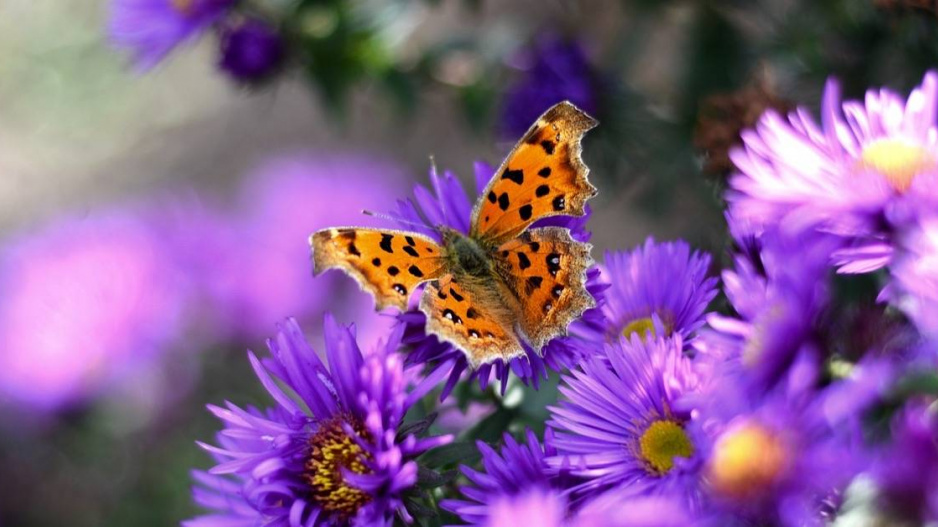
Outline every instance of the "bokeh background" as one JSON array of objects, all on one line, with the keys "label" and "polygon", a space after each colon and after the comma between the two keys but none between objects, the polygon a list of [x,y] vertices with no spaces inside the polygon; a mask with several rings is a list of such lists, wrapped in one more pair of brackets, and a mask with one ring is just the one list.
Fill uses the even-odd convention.
[{"label": "bokeh background", "polygon": [[[828,75],[840,77],[847,97],[860,96],[867,86],[887,85],[904,92],[938,63],[937,4],[925,0],[565,1],[412,0],[346,2],[370,16],[374,46],[391,65],[394,76],[358,75],[355,83],[328,84],[359,65],[344,62],[288,67],[261,86],[238,83],[218,69],[217,44],[210,37],[190,43],[145,74],[132,68],[126,54],[109,44],[106,28],[110,5],[104,0],[0,0],[0,448],[0,526],[172,525],[192,515],[188,471],[210,464],[193,440],[210,438],[217,428],[204,403],[265,404],[245,357],[246,348],[260,349],[278,320],[295,315],[313,335],[325,309],[358,326],[364,340],[378,338],[392,321],[370,311],[370,300],[341,275],[312,279],[305,237],[319,227],[373,222],[360,209],[389,210],[417,184],[425,184],[432,156],[440,170],[453,170],[469,189],[475,160],[497,164],[529,122],[552,103],[570,97],[602,121],[584,142],[584,156],[600,194],[591,202],[594,252],[634,246],[646,237],[682,238],[722,259],[727,244],[720,195],[731,165],[726,152],[766,108],[788,109],[817,100]],[[540,421],[550,388],[515,411],[517,423]],[[471,406],[449,409],[453,427],[474,424]]]}]

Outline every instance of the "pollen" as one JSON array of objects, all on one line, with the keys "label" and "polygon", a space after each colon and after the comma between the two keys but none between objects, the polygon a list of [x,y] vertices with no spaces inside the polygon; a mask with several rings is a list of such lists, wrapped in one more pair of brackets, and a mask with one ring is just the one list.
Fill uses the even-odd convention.
[{"label": "pollen", "polygon": [[743,499],[763,493],[779,479],[786,467],[787,451],[781,438],[757,424],[749,423],[726,432],[720,437],[715,445],[708,469],[710,480],[715,490],[730,498]]},{"label": "pollen", "polygon": [[632,334],[636,334],[644,340],[649,333],[653,339],[656,335],[654,323],[652,317],[646,317],[631,321],[626,325],[622,331],[622,335],[627,338],[631,338]]},{"label": "pollen", "polygon": [[936,167],[936,160],[933,154],[921,146],[895,139],[881,139],[864,146],[861,156],[861,164],[865,167],[873,169],[881,173],[897,192],[905,192],[911,186],[912,182],[917,175],[925,171]]},{"label": "pollen", "polygon": [[641,455],[651,471],[658,475],[667,474],[673,467],[675,457],[690,457],[694,451],[694,447],[684,428],[678,422],[671,420],[659,420],[654,422],[644,431],[639,440]]},{"label": "pollen", "polygon": [[354,487],[344,480],[343,472],[358,474],[364,474],[371,471],[367,463],[370,457],[355,440],[347,434],[343,427],[343,423],[350,423],[354,431],[361,439],[368,440],[368,434],[362,425],[352,418],[340,416],[321,424],[319,429],[309,440],[309,452],[305,467],[305,477],[310,489],[312,497],[324,511],[335,514],[343,521],[355,515],[358,510],[370,500],[370,496],[363,490]]}]

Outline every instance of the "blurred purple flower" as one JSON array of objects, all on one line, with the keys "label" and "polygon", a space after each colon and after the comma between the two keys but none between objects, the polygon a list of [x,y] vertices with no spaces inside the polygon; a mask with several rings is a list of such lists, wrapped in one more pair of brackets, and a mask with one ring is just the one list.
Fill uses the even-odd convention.
[{"label": "blurred purple flower", "polygon": [[597,89],[593,71],[582,45],[578,42],[551,35],[544,35],[531,47],[518,54],[515,61],[520,72],[520,76],[512,87],[507,91],[502,102],[501,130],[503,135],[514,138],[520,137],[540,115],[553,105],[566,99],[590,114],[595,114],[597,103]]},{"label": "blurred purple flower", "polygon": [[696,389],[699,381],[691,368],[690,360],[683,353],[680,338],[645,340],[634,334],[629,341],[622,337],[614,344],[607,344],[605,356],[595,356],[580,364],[578,369],[564,376],[560,391],[563,397],[557,406],[550,408],[551,416],[547,424],[556,434],[551,444],[558,452],[546,460],[554,470],[569,469],[571,474],[585,480],[573,489],[577,494],[589,496],[611,489],[632,495],[667,495],[675,497],[689,507],[696,507],[699,497],[699,456],[695,439],[686,431],[691,415],[675,406],[677,400]]},{"label": "blurred purple flower", "polygon": [[419,439],[412,435],[397,436],[404,416],[410,406],[436,384],[433,378],[409,391],[398,351],[401,333],[395,331],[379,349],[364,357],[356,342],[353,329],[342,327],[327,315],[324,326],[328,370],[305,339],[295,321],[289,320],[269,345],[272,357],[260,362],[252,352],[248,356],[259,379],[278,405],[265,411],[225,403],[225,407],[209,406],[209,410],[224,423],[225,429],[217,435],[218,447],[200,443],[219,463],[207,472],[195,471],[194,501],[213,512],[182,523],[190,527],[219,527],[223,525],[257,525],[309,526],[347,524],[390,527],[395,517],[411,521],[402,503],[402,494],[416,484],[418,468],[414,458],[424,451],[449,442],[450,436]]},{"label": "blurred purple flower", "polygon": [[883,506],[890,514],[916,525],[938,521],[938,414],[924,401],[912,401],[894,415],[890,442],[879,449],[871,471]]},{"label": "blurred purple flower", "polygon": [[924,218],[905,234],[900,244],[902,248],[897,254],[890,270],[894,281],[883,293],[880,297],[890,299],[912,319],[920,332],[932,339],[938,338],[938,216]]},{"label": "blurred purple flower", "polygon": [[[601,324],[602,315],[598,307],[586,311],[581,318],[568,327],[569,336],[556,338],[543,347],[541,356],[533,351],[527,344],[523,344],[527,356],[512,359],[507,363],[501,360],[482,365],[470,372],[469,381],[477,379],[482,389],[486,388],[492,376],[501,382],[501,391],[505,391],[511,371],[526,384],[538,387],[541,379],[547,379],[547,368],[559,371],[573,366],[584,352],[577,342],[581,335],[591,335],[595,332],[589,328]],[[398,211],[393,215],[404,229],[418,231],[440,242],[440,236],[435,227],[442,225],[456,229],[465,234],[469,232],[472,203],[462,186],[453,174],[448,172],[441,176],[434,169],[429,173],[434,193],[419,184],[414,189],[414,200],[398,200]],[[398,317],[407,327],[403,342],[412,348],[407,357],[408,365],[433,363],[436,370],[446,370],[451,372],[442,392],[441,400],[447,397],[469,365],[463,352],[425,332],[425,315],[417,309],[412,309]],[[568,228],[576,241],[587,241],[591,234],[584,228],[590,211],[587,206],[587,214],[582,217],[555,216],[536,222],[531,228],[551,225]],[[594,268],[587,272],[587,290],[595,299],[598,306],[602,305],[605,286],[598,281],[599,270]],[[476,194],[481,194],[494,172],[492,167],[484,163],[475,163]]]},{"label": "blurred purple flower", "polygon": [[110,10],[109,32],[110,40],[115,46],[127,50],[132,56],[135,66],[141,70],[148,70],[164,59],[175,47],[188,40],[198,37],[223,18],[236,0],[112,0]]},{"label": "blurred purple flower", "polygon": [[[809,360],[801,360],[789,369],[786,376],[776,387],[760,396],[753,396],[746,392],[746,372],[733,368],[712,370],[705,366],[700,375],[707,380],[698,392],[681,401],[681,405],[695,407],[695,417],[690,426],[692,435],[697,438],[704,464],[705,489],[709,504],[707,512],[711,525],[744,524],[768,524],[789,527],[827,525],[836,510],[845,487],[864,465],[867,459],[859,446],[859,434],[854,419],[873,398],[863,394],[864,390],[880,390],[879,383],[858,382],[851,387],[852,402],[846,400],[841,386],[828,390],[816,390],[820,373],[816,364]],[[835,393],[838,400],[829,401]]]},{"label": "blurred purple flower", "polygon": [[544,446],[529,429],[526,434],[526,442],[518,443],[510,434],[505,434],[503,447],[499,453],[483,442],[476,443],[482,455],[483,473],[462,465],[461,470],[471,484],[460,487],[460,491],[468,500],[445,500],[440,503],[442,508],[460,516],[469,525],[510,526],[509,518],[521,518],[523,514],[531,514],[525,522],[535,525],[560,525],[559,521],[566,517],[566,500],[561,494],[561,477],[549,473],[544,457],[555,453],[549,445],[549,434]]},{"label": "blurred purple flower", "polygon": [[735,255],[735,269],[723,271],[724,292],[737,313],[735,317],[713,314],[706,317],[710,327],[693,343],[702,362],[716,361],[744,371],[737,380],[745,383],[745,389],[756,395],[772,387],[785,376],[791,366],[801,358],[820,363],[822,347],[817,338],[817,326],[823,325],[823,314],[829,301],[828,259],[836,240],[828,236],[808,233],[792,238],[779,232],[766,232],[758,241],[758,251]]},{"label": "blurred purple flower", "polygon": [[866,100],[841,102],[838,84],[832,80],[828,82],[823,99],[820,127],[803,108],[793,112],[786,118],[773,111],[766,112],[755,129],[743,132],[744,148],[732,152],[732,160],[740,170],[729,183],[732,189],[727,195],[733,215],[743,221],[752,222],[756,229],[782,227],[787,233],[810,227],[842,238],[844,247],[831,256],[843,273],[863,273],[879,269],[890,262],[894,242],[893,233],[902,226],[919,201],[935,202],[938,185],[938,74],[930,71],[906,101],[887,89],[867,91]]},{"label": "blurred purple flower", "polygon": [[535,525],[541,527],[564,527],[567,523],[567,500],[561,493],[555,490],[533,487],[515,495],[500,495],[492,497],[491,501],[483,502],[482,506],[487,510],[485,520],[468,524],[489,527],[517,527],[521,525]]},{"label": "blurred purple flower", "polygon": [[650,237],[643,245],[629,252],[606,252],[601,281],[611,284],[605,295],[606,303],[602,310],[605,317],[601,335],[596,338],[601,341],[616,342],[620,336],[628,337],[633,334],[643,336],[650,331],[653,337],[668,337],[678,334],[686,345],[696,330],[704,324],[704,312],[717,293],[717,280],[706,275],[711,260],[708,254],[691,250],[688,244],[682,241],[657,243]]},{"label": "blurred purple flower", "polygon": [[63,217],[6,242],[0,263],[0,376],[0,393],[14,401],[49,410],[77,404],[103,390],[137,378],[182,335],[194,284],[181,266],[166,225],[145,212],[115,209],[78,217]]},{"label": "blurred purple flower", "polygon": [[355,320],[362,341],[368,343],[388,332],[395,321],[393,317],[375,313],[370,296],[361,293],[355,281],[338,273],[312,278],[308,239],[311,233],[322,228],[345,225],[375,226],[375,219],[362,214],[363,209],[375,210],[385,204],[388,195],[394,195],[405,177],[401,167],[361,155],[317,155],[311,153],[281,156],[268,161],[246,179],[241,188],[243,216],[231,222],[228,232],[217,234],[226,238],[227,253],[223,258],[224,264],[213,269],[208,277],[219,298],[218,303],[229,318],[229,326],[247,336],[256,337],[288,315],[303,321],[317,319],[327,308],[341,320]]},{"label": "blurred purple flower", "polygon": [[673,497],[657,496],[639,496],[629,495],[614,491],[610,491],[589,502],[578,512],[573,520],[569,523],[570,527],[684,527],[694,525],[701,525],[700,519],[688,511],[685,503]]},{"label": "blurred purple flower", "polygon": [[282,66],[286,51],[284,42],[276,30],[268,24],[258,19],[251,18],[227,25],[220,32],[220,68],[237,81],[247,83],[257,83],[270,77]]}]

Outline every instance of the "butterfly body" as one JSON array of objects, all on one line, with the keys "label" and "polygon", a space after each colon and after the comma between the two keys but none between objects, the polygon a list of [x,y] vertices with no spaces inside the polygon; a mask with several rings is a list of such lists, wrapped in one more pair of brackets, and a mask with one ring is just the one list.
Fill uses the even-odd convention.
[{"label": "butterfly body", "polygon": [[454,229],[442,227],[441,230],[444,243],[445,253],[449,257],[453,271],[457,274],[483,278],[490,275],[492,271],[491,258],[491,248],[482,247],[478,242]]},{"label": "butterfly body", "polygon": [[362,289],[374,295],[378,309],[393,306],[406,311],[411,294],[421,283],[425,285],[418,308],[427,316],[427,332],[461,349],[472,366],[522,356],[525,342],[537,353],[553,338],[566,334],[568,325],[596,302],[586,289],[586,271],[592,263],[589,244],[572,239],[568,229],[557,227],[530,227],[539,219],[555,215],[584,216],[585,202],[597,192],[587,179],[588,170],[580,158],[580,140],[597,122],[566,101],[548,110],[529,130],[498,169],[473,209],[469,234],[446,226],[437,226],[438,240],[413,232],[349,227],[325,229],[311,235],[315,274],[330,268],[340,268],[358,281]]}]

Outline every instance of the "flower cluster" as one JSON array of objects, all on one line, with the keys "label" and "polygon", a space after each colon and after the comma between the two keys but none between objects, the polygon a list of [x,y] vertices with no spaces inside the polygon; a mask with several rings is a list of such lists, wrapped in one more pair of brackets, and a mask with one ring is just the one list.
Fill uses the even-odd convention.
[{"label": "flower cluster", "polygon": [[282,38],[271,23],[259,17],[237,12],[237,0],[115,0],[112,4],[109,30],[111,39],[115,46],[128,50],[137,68],[147,70],[157,65],[179,45],[198,38],[207,32],[214,32],[218,40],[220,68],[236,80],[247,83],[259,82],[273,75],[286,59],[286,48]]},{"label": "flower cluster", "polygon": [[[193,520],[192,525],[250,524],[281,525],[385,524],[426,516],[433,525],[457,519],[469,525],[504,526],[525,522],[555,527],[704,525],[822,526],[845,520],[860,507],[878,524],[920,525],[938,522],[938,441],[936,329],[938,224],[935,179],[938,157],[938,75],[930,74],[905,102],[886,89],[869,93],[864,104],[839,101],[835,82],[828,85],[820,126],[802,109],[783,117],[769,110],[733,156],[739,170],[730,181],[728,221],[733,250],[722,276],[721,307],[710,256],[681,241],[660,243],[650,239],[628,252],[610,252],[588,276],[587,288],[598,304],[540,351],[471,369],[462,351],[426,332],[424,315],[411,305],[385,344],[368,356],[359,351],[350,331],[326,319],[328,371],[289,322],[271,346],[273,360],[251,363],[279,407],[272,410],[209,407],[226,424],[215,446],[205,446],[220,462],[209,474],[197,472],[196,500],[217,514]],[[472,202],[453,174],[430,173],[433,191],[420,186],[389,217],[405,228],[438,238],[441,226],[468,233]],[[492,413],[459,435],[461,440],[417,458],[423,451],[449,441],[449,437],[417,438],[433,425],[404,415],[436,387],[441,391],[421,403],[455,398],[463,408],[480,404]],[[544,435],[512,424],[526,409],[511,394],[542,388],[552,372],[559,372],[558,396],[535,425]],[[587,240],[586,218],[552,218],[549,223],[567,228],[575,239]],[[478,164],[475,175],[479,193],[493,173],[490,166]],[[507,390],[512,375],[529,387]],[[485,391],[493,376],[501,389]],[[471,401],[476,380],[483,394]],[[285,384],[304,404],[287,395]]]}]

